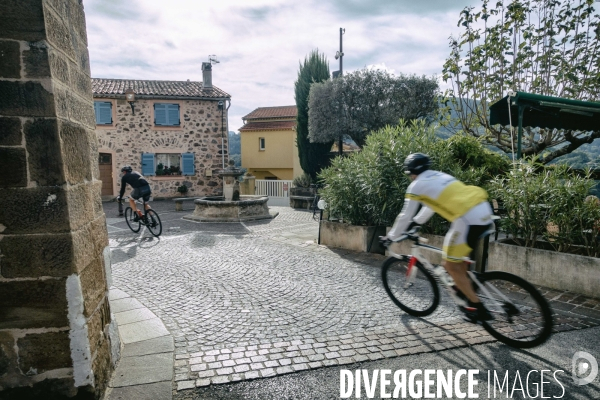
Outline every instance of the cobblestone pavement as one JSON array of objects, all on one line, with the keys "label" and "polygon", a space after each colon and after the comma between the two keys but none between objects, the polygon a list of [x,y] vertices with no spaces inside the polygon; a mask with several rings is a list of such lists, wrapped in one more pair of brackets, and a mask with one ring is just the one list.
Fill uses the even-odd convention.
[{"label": "cobblestone pavement", "polygon": [[[452,304],[444,297],[436,312],[425,319],[411,317],[399,310],[388,298],[382,286],[379,267],[383,256],[334,250],[315,244],[319,229],[311,213],[272,207],[280,214],[275,220],[221,224],[196,223],[180,219],[188,212],[175,213],[171,202],[153,203],[164,223],[164,233],[160,239],[152,238],[149,233],[133,234],[121,219],[115,218],[116,203],[106,203],[112,253],[114,285],[142,303],[162,320],[175,339],[175,380],[177,390],[271,376],[316,368],[454,348],[493,340],[481,327],[463,322]],[[558,309],[571,312],[557,317],[557,331],[595,326],[600,315],[600,302],[560,292],[546,291],[546,295],[559,305]],[[574,309],[585,312],[573,314]]]}]

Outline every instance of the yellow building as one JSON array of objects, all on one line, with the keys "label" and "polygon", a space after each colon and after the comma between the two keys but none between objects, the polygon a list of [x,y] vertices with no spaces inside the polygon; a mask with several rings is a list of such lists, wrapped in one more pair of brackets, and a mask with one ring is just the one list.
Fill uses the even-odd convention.
[{"label": "yellow building", "polygon": [[281,106],[279,107],[260,107],[243,117],[244,125],[240,129],[241,152],[242,166],[258,179],[291,180],[303,174],[299,161],[296,139],[296,122],[297,110],[296,106]]}]

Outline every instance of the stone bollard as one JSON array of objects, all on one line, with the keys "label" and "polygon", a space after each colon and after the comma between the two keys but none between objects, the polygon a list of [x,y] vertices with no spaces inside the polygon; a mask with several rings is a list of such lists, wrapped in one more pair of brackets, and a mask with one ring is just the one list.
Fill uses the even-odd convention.
[{"label": "stone bollard", "polygon": [[176,212],[180,212],[183,211],[183,201],[181,200],[176,200],[175,203],[175,210]]}]

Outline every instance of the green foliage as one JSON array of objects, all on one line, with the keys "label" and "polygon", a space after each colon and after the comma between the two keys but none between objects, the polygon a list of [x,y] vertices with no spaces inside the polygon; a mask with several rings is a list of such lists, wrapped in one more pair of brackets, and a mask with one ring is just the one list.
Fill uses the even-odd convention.
[{"label": "green foliage", "polygon": [[333,144],[333,140],[327,143],[311,143],[308,138],[308,100],[311,84],[328,80],[330,75],[327,59],[324,54],[319,54],[318,50],[314,50],[305,58],[304,63],[299,66],[298,77],[295,83],[295,98],[297,109],[297,121],[296,132],[297,136],[296,140],[298,149],[301,168],[314,179],[319,171],[328,164],[330,150]]},{"label": "green foliage", "polygon": [[507,172],[511,167],[510,160],[505,156],[491,151],[484,148],[479,140],[471,136],[463,134],[458,134],[451,137],[446,141],[453,158],[462,163],[463,167],[470,168],[468,167],[478,168],[485,167],[490,178],[497,175],[501,175]]},{"label": "green foliage", "polygon": [[303,188],[308,188],[313,182],[313,181],[310,175],[306,173],[303,174],[295,178],[294,177],[293,183],[294,187]]},{"label": "green foliage", "polygon": [[577,245],[580,251],[589,256],[600,256],[600,243],[597,239],[600,217],[600,206],[595,202],[585,201],[594,183],[589,177],[582,177],[572,173],[566,164],[546,168],[534,162],[521,163],[504,177],[498,177],[490,182],[490,194],[501,201],[508,214],[507,218],[501,220],[503,228],[516,243],[533,248],[539,240],[547,240],[557,251],[577,251]]},{"label": "green foliage", "polygon": [[177,188],[177,192],[184,194],[188,192],[188,187],[186,185],[182,185],[178,187]]},{"label": "green foliage", "polygon": [[313,142],[329,142],[337,139],[342,135],[347,135],[360,147],[364,146],[366,138],[371,132],[389,125],[396,125],[400,119],[410,120],[423,119],[430,122],[437,112],[439,105],[438,97],[439,87],[436,79],[411,75],[394,76],[384,71],[363,69],[333,80],[312,85],[309,97],[309,139]]},{"label": "green foliage", "polygon": [[229,154],[230,156],[235,155],[240,155],[241,153],[241,141],[240,134],[233,131],[229,131],[228,134],[228,138]]},{"label": "green foliage", "polygon": [[[435,136],[435,127],[429,126],[423,121],[402,122],[394,127],[388,126],[368,136],[364,148],[348,157],[334,159],[330,167],[323,170],[319,176],[325,185],[321,192],[323,198],[327,199],[330,214],[340,218],[345,222],[356,225],[374,225],[391,226],[404,204],[405,191],[410,183],[409,178],[404,174],[403,161],[410,153],[419,152],[429,154],[432,158],[432,168],[449,173],[466,183],[472,185],[484,185],[489,178],[486,167],[477,165],[464,167],[462,162],[454,157],[451,145]],[[445,233],[448,224],[442,219],[436,216],[427,225],[429,232],[438,234]],[[484,152],[484,148],[478,144],[472,148],[472,152]]]},{"label": "green foliage", "polygon": [[[490,126],[488,116],[488,108],[494,102],[501,99],[510,91],[521,91],[543,95],[590,101],[600,101],[600,15],[594,11],[595,0],[556,1],[552,0],[514,0],[506,2],[492,2],[488,0],[481,0],[480,7],[466,7],[460,14],[458,25],[462,30],[459,36],[450,38],[450,54],[444,65],[442,78],[452,86],[447,94],[457,112],[460,128],[468,134],[479,137],[509,154],[512,148],[509,126]],[[541,129],[525,126],[523,138],[523,155],[528,156],[543,155],[539,161],[545,164],[560,156],[568,153],[600,136],[600,129],[593,132],[572,132],[556,129]],[[559,149],[554,147],[563,144]]]}]

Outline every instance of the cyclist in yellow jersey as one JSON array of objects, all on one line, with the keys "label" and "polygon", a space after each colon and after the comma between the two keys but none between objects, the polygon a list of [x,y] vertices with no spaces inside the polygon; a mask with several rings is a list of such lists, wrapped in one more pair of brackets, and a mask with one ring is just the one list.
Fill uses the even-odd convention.
[{"label": "cyclist in yellow jersey", "polygon": [[[443,250],[443,266],[452,277],[456,285],[469,301],[470,309],[479,320],[492,320],[491,314],[486,310],[473,289],[471,281],[467,274],[468,264],[462,259],[469,256],[481,234],[488,230],[492,221],[492,210],[487,200],[488,196],[486,191],[479,187],[466,185],[449,174],[429,169],[431,162],[427,155],[420,153],[413,153],[407,157],[404,163],[405,172],[412,181],[407,190],[404,205],[393,226],[384,239],[394,239],[401,236],[413,224],[424,224],[436,213],[452,223],[444,239]],[[419,212],[419,205],[423,206]]]}]

